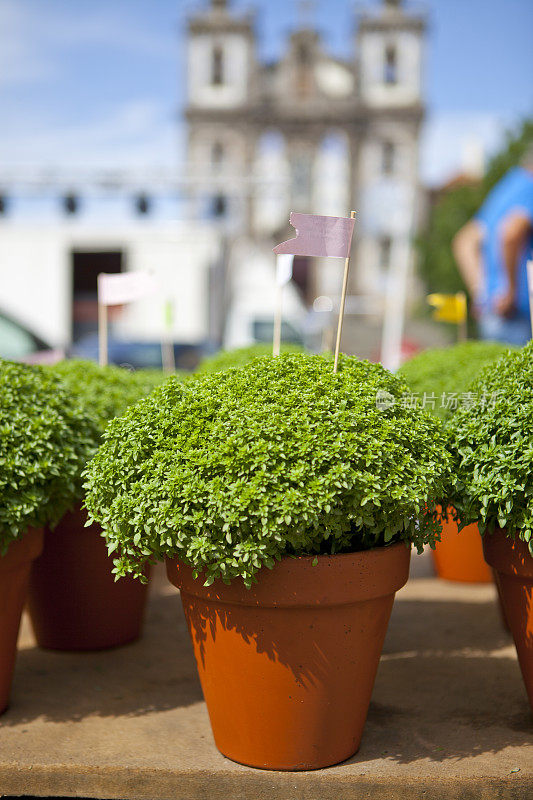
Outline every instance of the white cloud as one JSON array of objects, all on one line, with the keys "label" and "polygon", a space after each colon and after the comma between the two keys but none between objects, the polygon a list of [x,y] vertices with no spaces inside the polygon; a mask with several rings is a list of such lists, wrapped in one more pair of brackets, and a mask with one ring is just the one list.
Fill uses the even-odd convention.
[{"label": "white cloud", "polygon": [[101,46],[133,52],[143,57],[174,60],[176,56],[176,45],[170,32],[153,33],[134,23],[131,17],[124,17],[112,4],[104,9],[80,10],[75,2],[60,9],[49,2],[45,14],[42,0],[0,0],[0,36],[2,43],[0,50],[0,85],[6,87],[49,80],[61,74],[66,64],[65,52],[88,46]]},{"label": "white cloud", "polygon": [[175,58],[176,46],[171,36],[154,33],[135,25],[111,8],[99,9],[83,16],[77,15],[68,17],[63,14],[57,16],[52,23],[47,25],[44,32],[47,37],[58,45],[70,46],[89,45],[105,45],[113,48],[126,49],[142,55],[154,56],[158,58]]},{"label": "white cloud", "polygon": [[468,170],[474,160],[486,160],[503,144],[505,132],[516,124],[516,119],[505,118],[493,112],[484,113],[451,111],[432,113],[426,122],[421,141],[421,174],[423,183],[430,186],[436,186]]},{"label": "white cloud", "polygon": [[[116,103],[111,111],[104,112],[105,106],[83,107],[80,121],[62,123],[53,110],[37,102],[43,82],[58,84],[54,94],[60,93],[61,79],[70,64],[70,60],[82,47],[99,46],[127,49],[139,57],[167,59],[171,70],[176,59],[177,49],[173,31],[152,34],[133,21],[133,14],[125,19],[120,16],[121,4],[116,3],[86,11],[76,2],[55,4],[52,0],[47,0],[45,13],[43,0],[0,0],[0,88],[17,90],[5,96],[2,112],[3,124],[0,128],[0,149],[3,164],[37,164],[46,166],[93,165],[104,166],[152,164],[174,164],[177,159],[176,123],[173,118],[172,100],[139,97]],[[18,98],[18,91],[25,88],[24,103]],[[128,8],[130,0],[122,8]]]},{"label": "white cloud", "polygon": [[26,83],[32,83],[55,76],[55,62],[39,48],[28,33],[29,23],[28,15],[25,11],[22,3],[17,3],[12,0],[2,0],[0,7],[0,37],[2,44],[0,48],[0,86],[15,86]]},{"label": "white cloud", "polygon": [[18,131],[10,134],[0,132],[0,146],[5,164],[31,164],[56,167],[81,166],[108,167],[154,165],[174,165],[178,159],[178,142],[176,132],[176,123],[169,113],[166,104],[147,99],[137,99],[116,106],[110,115],[94,117],[91,121],[68,126],[49,124],[45,126],[41,120],[28,116],[19,120]]}]

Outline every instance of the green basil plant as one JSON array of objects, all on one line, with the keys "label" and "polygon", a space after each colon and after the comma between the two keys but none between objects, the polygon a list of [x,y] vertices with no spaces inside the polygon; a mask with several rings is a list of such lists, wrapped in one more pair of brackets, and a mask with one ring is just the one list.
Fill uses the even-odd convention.
[{"label": "green basil plant", "polygon": [[94,452],[94,443],[100,434],[97,423],[68,391],[51,371],[42,367],[0,360],[0,555],[5,553],[10,543],[24,534],[29,527],[38,527],[56,522],[81,493],[81,472],[90,455]]},{"label": "green basil plant", "polygon": [[398,373],[407,383],[415,401],[423,405],[427,410],[444,419],[448,419],[461,404],[469,402],[467,395],[471,384],[478,376],[484,367],[492,363],[511,350],[510,346],[495,342],[477,341],[469,341],[442,348],[432,348],[423,351],[404,363]]},{"label": "green basil plant", "polygon": [[210,584],[217,577],[227,583],[239,576],[249,588],[262,566],[270,567],[284,555],[335,553],[362,550],[402,541],[414,543],[419,550],[441,533],[434,506],[448,484],[451,460],[441,422],[418,409],[405,408],[399,401],[407,386],[379,365],[341,356],[338,374],[334,374],[331,362],[319,356],[287,354],[257,359],[242,368],[205,376],[184,384],[172,378],[107,426],[102,444],[85,472],[86,504],[91,518],[102,524],[110,553],[116,553],[114,571],[119,577],[129,572],[142,579],[144,562],[170,556],[187,563]]},{"label": "green basil plant", "polygon": [[509,537],[516,537],[528,543],[533,556],[532,536],[533,528],[533,342],[525,347],[509,353],[485,369],[471,387],[475,401],[471,406],[461,408],[449,421],[450,449],[456,463],[456,478],[453,501],[464,524],[478,521],[481,533],[498,527],[503,528]]},{"label": "green basil plant", "polygon": [[100,435],[111,418],[122,415],[128,407],[151,392],[153,388],[166,380],[169,374],[155,370],[141,370],[135,371],[112,365],[101,366],[89,360],[69,359],[57,363],[48,368],[59,377],[68,390],[87,411],[89,415],[97,419],[100,431],[95,443],[95,450],[99,443]]}]

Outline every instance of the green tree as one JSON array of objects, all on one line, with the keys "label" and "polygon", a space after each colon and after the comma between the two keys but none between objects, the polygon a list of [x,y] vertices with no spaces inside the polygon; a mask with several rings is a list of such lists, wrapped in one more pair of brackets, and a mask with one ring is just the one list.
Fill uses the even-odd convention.
[{"label": "green tree", "polygon": [[488,193],[510,168],[518,164],[528,148],[533,144],[533,120],[526,120],[517,135],[508,135],[505,147],[491,159],[485,176],[479,183],[458,187],[445,193],[438,201],[432,210],[427,228],[418,240],[419,262],[420,275],[426,284],[428,291],[452,293],[466,288],[459,273],[452,253],[451,242],[457,232],[479,209]]}]

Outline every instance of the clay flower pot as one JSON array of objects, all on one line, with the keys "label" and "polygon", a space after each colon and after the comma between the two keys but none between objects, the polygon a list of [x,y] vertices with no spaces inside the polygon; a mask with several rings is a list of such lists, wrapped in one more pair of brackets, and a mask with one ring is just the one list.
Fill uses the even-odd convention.
[{"label": "clay flower pot", "polygon": [[42,550],[43,538],[43,533],[41,529],[30,529],[25,536],[11,543],[6,554],[0,558],[0,714],[7,708],[15,661],[18,634],[22,610],[26,597],[29,577],[32,560],[36,559]]},{"label": "clay flower pot", "polygon": [[264,769],[295,770],[315,769],[338,763],[353,755],[359,747],[395,592],[405,584],[408,576],[410,551],[403,543],[368,551],[319,557],[313,567],[313,557],[284,558],[270,570],[262,568],[257,583],[249,590],[238,580],[227,586],[219,580],[205,588],[201,577],[194,581],[191,568],[172,560],[166,560],[169,579],[180,591],[216,745],[223,754],[240,763]]},{"label": "clay flower pot", "polygon": [[108,556],[105,540],[100,536],[100,528],[97,524],[84,528],[88,512],[78,508],[66,514],[54,529],[46,531],[42,556],[33,564],[29,586],[29,610],[35,635],[39,646],[50,649],[73,651],[106,649],[134,641],[140,636],[148,586],[129,576],[115,582],[112,572],[114,556]]},{"label": "clay flower pot", "polygon": [[436,542],[435,548],[432,552],[437,577],[452,581],[475,583],[490,583],[493,579],[491,571],[484,560],[482,542],[477,524],[468,525],[459,532],[457,523],[453,519],[449,508],[446,518],[441,517],[443,527],[440,542]]},{"label": "clay flower pot", "polygon": [[530,704],[533,711],[533,559],[525,542],[507,537],[502,529],[496,529],[492,534],[488,532],[483,536],[483,547],[486,560],[496,571],[505,617],[513,636],[524,681]]}]

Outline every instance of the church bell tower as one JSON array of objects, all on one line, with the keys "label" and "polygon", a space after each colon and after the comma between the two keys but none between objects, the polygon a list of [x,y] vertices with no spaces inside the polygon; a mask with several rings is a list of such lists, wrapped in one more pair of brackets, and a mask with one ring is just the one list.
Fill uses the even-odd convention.
[{"label": "church bell tower", "polygon": [[254,94],[256,74],[255,43],[252,16],[245,14],[233,14],[225,0],[212,0],[207,8],[189,20],[187,43],[187,86],[188,160],[191,178],[196,188],[196,213],[213,219],[230,228],[247,226],[248,209],[249,203],[243,191],[243,176],[250,173],[253,156],[253,147],[244,121]]}]

